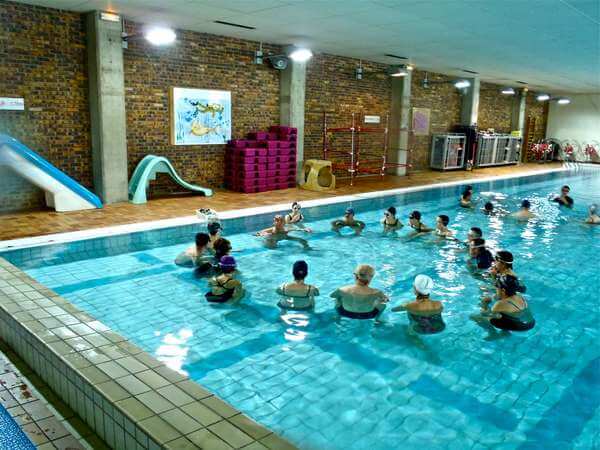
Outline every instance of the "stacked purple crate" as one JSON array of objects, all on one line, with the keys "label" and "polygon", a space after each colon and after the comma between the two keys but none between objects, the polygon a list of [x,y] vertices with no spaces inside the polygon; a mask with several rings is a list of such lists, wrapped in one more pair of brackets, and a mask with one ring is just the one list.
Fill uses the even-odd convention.
[{"label": "stacked purple crate", "polygon": [[225,185],[230,189],[242,192],[261,192],[270,190],[283,189],[295,186],[296,174],[296,151],[297,129],[283,126],[271,126],[268,132],[254,132],[248,133],[247,139],[230,141],[226,149],[225,170]]}]

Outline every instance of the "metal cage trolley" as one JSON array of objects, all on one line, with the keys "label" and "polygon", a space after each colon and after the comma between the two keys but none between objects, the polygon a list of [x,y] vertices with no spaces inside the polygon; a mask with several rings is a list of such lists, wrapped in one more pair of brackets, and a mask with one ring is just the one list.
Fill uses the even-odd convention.
[{"label": "metal cage trolley", "polygon": [[461,133],[449,133],[445,134],[434,134],[432,138],[430,165],[431,169],[444,170],[448,170],[463,169],[465,161],[465,153],[466,135]]}]

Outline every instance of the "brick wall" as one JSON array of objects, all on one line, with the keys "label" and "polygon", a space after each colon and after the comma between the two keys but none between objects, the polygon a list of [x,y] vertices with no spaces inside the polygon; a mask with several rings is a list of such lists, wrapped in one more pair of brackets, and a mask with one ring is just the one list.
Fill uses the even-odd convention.
[{"label": "brick wall", "polygon": [[514,102],[518,101],[518,95],[504,95],[500,93],[502,86],[482,82],[480,86],[480,92],[478,118],[478,126],[480,130],[485,130],[492,127],[496,132],[511,133],[511,124],[512,110]]},{"label": "brick wall", "polygon": [[[328,127],[349,127],[352,121],[352,113],[356,114],[357,125],[360,115],[380,115],[382,125],[384,125],[386,115],[390,113],[391,97],[391,86],[390,77],[385,74],[385,65],[363,61],[363,80],[356,80],[355,70],[360,60],[319,53],[313,57],[307,66],[305,104],[305,133],[304,145],[305,159],[314,158],[322,159],[322,127],[323,113],[327,113]],[[382,157],[383,153],[383,135],[365,134],[360,136],[360,150],[366,156]],[[330,148],[339,151],[349,152],[351,147],[349,133],[336,133],[330,135]],[[337,156],[332,159],[338,161],[348,161],[348,156]]]},{"label": "brick wall", "polygon": [[416,70],[413,74],[411,87],[412,107],[426,108],[430,109],[430,136],[415,136],[411,134],[409,140],[409,147],[412,151],[408,157],[408,161],[413,166],[412,170],[424,170],[429,168],[429,164],[432,134],[447,132],[460,122],[460,113],[462,98],[458,90],[449,82],[455,79],[442,74],[428,73],[428,78],[431,83],[427,88],[423,87],[424,72]]},{"label": "brick wall", "polygon": [[[258,47],[258,43],[231,38],[179,30],[175,46],[161,48],[152,46],[143,39],[132,39],[124,53],[127,125],[128,162],[130,176],[139,161],[148,153],[168,157],[185,181],[202,185],[219,186],[223,184],[223,173],[224,145],[174,146],[169,144],[169,87],[183,87],[230,90],[232,97],[232,138],[242,138],[249,130],[264,129],[271,125],[279,123],[279,72],[265,64],[253,65],[253,53]],[[183,190],[164,176],[151,184],[150,195]],[[128,22],[128,33],[141,33],[138,25]],[[263,44],[263,51],[278,53],[280,48]]]},{"label": "brick wall", "polygon": [[[86,61],[84,25],[80,15],[75,13],[8,2],[0,1],[0,95],[10,97],[21,97],[25,99],[26,111],[0,111],[0,133],[6,133],[21,141],[72,177],[88,187],[92,184]],[[43,192],[5,169],[0,169],[0,211],[35,208],[44,204]]]}]

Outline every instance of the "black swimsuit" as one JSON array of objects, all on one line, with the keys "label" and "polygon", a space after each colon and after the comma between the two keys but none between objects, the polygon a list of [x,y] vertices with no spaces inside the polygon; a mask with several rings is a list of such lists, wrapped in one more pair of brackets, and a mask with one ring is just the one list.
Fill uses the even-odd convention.
[{"label": "black swimsuit", "polygon": [[[527,331],[532,329],[535,325],[535,320],[527,310],[530,321],[522,321],[521,319],[505,313],[500,312],[501,318],[494,318],[490,320],[491,325],[499,329],[510,331]],[[526,311],[526,310],[519,307],[509,300],[508,303],[512,304],[517,309],[519,313]],[[525,308],[527,305],[525,302]]]},{"label": "black swimsuit", "polygon": [[343,306],[337,306],[336,309],[339,315],[349,318],[354,319],[371,319],[375,318],[378,314],[380,310],[374,309],[368,312],[355,312],[349,311],[343,308]]}]

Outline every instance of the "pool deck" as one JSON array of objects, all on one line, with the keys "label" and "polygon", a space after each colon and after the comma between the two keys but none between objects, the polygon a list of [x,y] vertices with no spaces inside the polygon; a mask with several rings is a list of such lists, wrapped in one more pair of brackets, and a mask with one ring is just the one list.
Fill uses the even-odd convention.
[{"label": "pool deck", "polygon": [[137,205],[126,203],[119,203],[106,206],[102,209],[63,213],[45,210],[0,214],[0,241],[29,237],[85,230],[97,228],[167,219],[193,215],[197,208],[210,208],[216,211],[234,210],[311,200],[411,187],[455,181],[466,181],[497,176],[508,176],[560,168],[562,163],[539,164],[535,163],[526,163],[514,166],[504,166],[480,169],[469,172],[463,171],[440,172],[434,171],[416,172],[404,177],[395,176],[359,178],[354,186],[350,186],[347,180],[340,180],[336,189],[330,192],[317,192],[296,188],[252,194],[245,194],[217,189],[213,197],[186,196],[172,197],[150,200],[147,204]]}]

